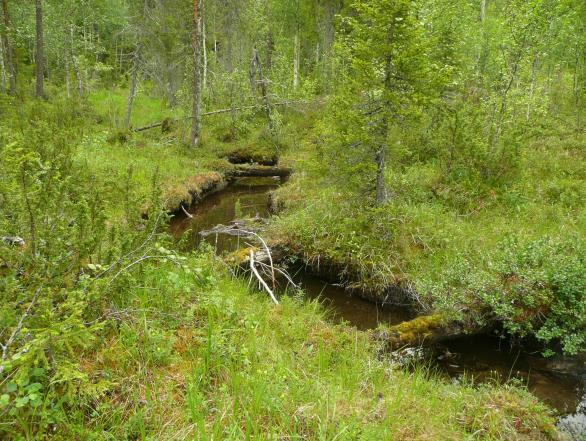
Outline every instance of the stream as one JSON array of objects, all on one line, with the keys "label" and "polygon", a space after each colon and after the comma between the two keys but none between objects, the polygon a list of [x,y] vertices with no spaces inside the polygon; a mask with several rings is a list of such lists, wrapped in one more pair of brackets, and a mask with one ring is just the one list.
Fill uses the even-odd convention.
[{"label": "stream", "polygon": [[[445,342],[433,349],[433,356],[427,359],[438,372],[456,382],[465,377],[477,382],[517,379],[535,395],[553,408],[561,415],[559,425],[568,425],[567,431],[577,431],[576,439],[586,433],[586,393],[584,381],[586,359],[558,359],[546,362],[538,353],[530,354],[517,347],[512,347],[508,341],[489,336],[477,336]],[[204,240],[210,242],[218,253],[233,251],[243,246],[242,239],[226,235],[210,236],[204,239],[197,233],[211,228],[218,224],[225,224],[235,219],[256,216],[267,219],[270,215],[268,205],[269,192],[281,185],[278,178],[240,178],[223,191],[210,195],[190,210],[191,218],[182,214],[172,217],[170,232],[177,238],[190,230],[183,239],[190,248],[196,247]],[[294,272],[294,278],[303,288],[308,298],[320,298],[333,313],[334,319],[342,320],[361,330],[373,329],[380,323],[396,324],[412,318],[407,310],[395,306],[379,305],[350,294],[341,287],[330,284],[301,270]]]}]

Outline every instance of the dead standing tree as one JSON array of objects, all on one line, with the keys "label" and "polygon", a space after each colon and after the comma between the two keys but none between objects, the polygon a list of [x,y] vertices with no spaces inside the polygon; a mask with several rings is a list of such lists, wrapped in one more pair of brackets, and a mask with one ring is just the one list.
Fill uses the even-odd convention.
[{"label": "dead standing tree", "polygon": [[193,75],[192,93],[193,93],[191,134],[190,141],[191,147],[196,147],[199,145],[201,126],[201,98],[202,80],[201,82],[202,69],[201,56],[202,52],[201,31],[201,0],[193,0],[192,33],[193,65],[194,70]]},{"label": "dead standing tree", "polygon": [[251,85],[253,92],[256,96],[257,88],[258,86],[260,88],[263,105],[267,118],[270,131],[274,134],[274,125],[270,100],[268,94],[268,89],[267,80],[263,74],[262,64],[255,45],[253,49],[253,56],[252,58],[249,72]]},{"label": "dead standing tree", "polygon": [[45,98],[44,87],[44,64],[45,66],[44,54],[43,19],[42,0],[36,0],[35,7],[36,15],[36,54],[35,61],[36,83],[36,98]]},{"label": "dead standing tree", "polygon": [[140,46],[141,45],[137,44],[132,54],[132,63],[131,80],[129,92],[127,99],[127,105],[125,117],[125,128],[130,128],[131,118],[134,99],[135,98],[138,84],[138,78],[140,63]]},{"label": "dead standing tree", "polygon": [[128,97],[127,98],[127,106],[124,124],[126,129],[129,129],[131,125],[131,119],[133,104],[137,91],[141,61],[141,55],[144,36],[143,23],[146,19],[148,14],[148,2],[145,0],[143,7],[142,16],[139,17],[139,23],[135,23],[133,35],[134,33],[135,46],[131,56],[132,56],[131,79]]}]

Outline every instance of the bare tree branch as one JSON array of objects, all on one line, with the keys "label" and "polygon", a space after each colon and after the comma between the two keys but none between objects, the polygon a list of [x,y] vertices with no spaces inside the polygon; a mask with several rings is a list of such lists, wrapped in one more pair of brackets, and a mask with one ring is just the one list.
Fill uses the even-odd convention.
[{"label": "bare tree branch", "polygon": [[[14,341],[23,328],[25,320],[29,315],[32,308],[35,304],[41,291],[42,291],[42,287],[39,287],[36,291],[31,301],[23,315],[21,317],[17,325],[8,339],[5,344],[0,344],[1,349],[2,347],[2,360],[3,362],[7,359],[8,355],[8,351],[10,347],[14,342]],[[0,376],[3,372],[5,367],[3,363],[0,367]]]}]

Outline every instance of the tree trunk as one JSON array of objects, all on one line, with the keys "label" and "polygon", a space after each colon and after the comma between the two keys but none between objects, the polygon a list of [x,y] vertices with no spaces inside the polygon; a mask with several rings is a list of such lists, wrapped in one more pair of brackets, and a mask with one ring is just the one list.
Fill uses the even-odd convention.
[{"label": "tree trunk", "polygon": [[7,78],[5,66],[4,61],[5,57],[4,56],[4,49],[3,45],[0,44],[0,63],[1,83],[1,91],[8,90],[6,86],[7,82]]},{"label": "tree trunk", "polygon": [[44,98],[44,62],[45,64],[44,55],[43,26],[43,21],[42,0],[36,0],[36,61],[35,65],[36,77],[36,98]]},{"label": "tree trunk", "polygon": [[489,46],[487,32],[485,23],[486,21],[486,12],[487,4],[488,0],[481,0],[480,11],[481,32],[482,38],[482,44],[478,47],[477,64],[477,68],[480,74],[480,77],[483,78],[487,63],[489,54]]},{"label": "tree trunk", "polygon": [[[206,44],[206,38],[205,23],[202,18],[201,24],[202,32],[202,41],[203,63],[203,81],[202,88],[206,90],[207,84],[208,64],[208,60]],[[202,0],[202,4],[203,4],[203,0]]]},{"label": "tree trunk", "polygon": [[[380,116],[381,119],[378,124],[378,148],[375,155],[375,160],[377,168],[376,179],[376,204],[383,204],[388,198],[388,194],[385,182],[385,170],[386,152],[389,133],[389,120],[392,110],[392,104],[387,96],[392,92],[392,64],[393,60],[391,54],[388,54],[385,61],[385,76],[383,85],[384,89],[382,102],[383,110]],[[390,43],[393,39],[394,29],[391,25],[388,37]]]},{"label": "tree trunk", "polygon": [[129,93],[127,99],[127,106],[125,118],[125,128],[130,128],[131,117],[133,105],[134,98],[135,98],[138,80],[139,65],[140,59],[140,52],[139,47],[136,47],[133,56],[133,63],[131,81]]},{"label": "tree trunk", "polygon": [[376,158],[375,158],[377,166],[376,183],[376,200],[377,204],[383,204],[387,199],[387,192],[385,182],[385,167],[386,145],[385,143],[381,143],[376,153]]},{"label": "tree trunk", "polygon": [[538,54],[536,54],[533,61],[532,65],[531,82],[528,100],[526,112],[526,122],[529,122],[535,91],[537,76],[537,70],[539,58]]},{"label": "tree trunk", "polygon": [[294,55],[293,78],[293,89],[297,89],[299,85],[299,62],[300,64],[299,55],[299,38],[298,34],[296,34],[294,40]]},{"label": "tree trunk", "polygon": [[271,30],[269,30],[267,37],[267,42],[266,63],[266,69],[270,71],[272,67],[273,54],[275,47],[274,39],[273,34]]},{"label": "tree trunk", "polygon": [[71,88],[70,75],[71,77],[70,68],[70,64],[69,53],[66,53],[64,57],[65,69],[65,82],[67,98],[71,98]]},{"label": "tree trunk", "polygon": [[192,122],[190,143],[193,148],[199,145],[201,126],[201,59],[201,33],[200,0],[193,0],[192,46],[193,52],[193,78],[192,91],[193,95],[192,112]]},{"label": "tree trunk", "polygon": [[83,78],[75,57],[73,54],[70,54],[74,73],[75,79],[76,77],[77,89],[79,97],[82,97],[84,92],[83,82]]},{"label": "tree trunk", "polygon": [[501,93],[500,100],[501,100],[498,112],[495,112],[492,125],[492,132],[490,138],[491,151],[494,153],[501,136],[506,114],[508,110],[508,101],[509,93],[516,79],[520,64],[522,60],[522,53],[520,50],[514,61],[513,67],[511,71],[510,76],[503,91]]},{"label": "tree trunk", "polygon": [[299,14],[300,2],[301,1],[297,0],[296,21],[296,31],[294,39],[294,55],[293,78],[293,88],[297,89],[299,85],[299,79],[300,57],[300,49],[299,32],[300,28],[299,19]]},{"label": "tree trunk", "polygon": [[16,94],[16,62],[14,54],[14,49],[11,42],[11,22],[8,7],[8,0],[2,0],[2,5],[4,20],[4,25],[1,36],[2,40],[4,60],[4,66],[8,73],[9,81],[9,92],[12,96]]},{"label": "tree trunk", "polygon": [[256,47],[253,47],[253,57],[251,69],[251,80],[254,84],[255,78],[255,74],[258,75],[258,82],[260,85],[263,102],[263,106],[266,114],[270,131],[274,134],[274,127],[272,115],[272,110],[268,93],[267,81],[264,77],[263,73],[262,64],[259,57]]},{"label": "tree trunk", "polygon": [[73,69],[74,75],[76,80],[79,97],[83,97],[83,78],[73,51],[74,33],[73,26],[70,26],[70,51],[69,55]]},{"label": "tree trunk", "polygon": [[584,46],[577,44],[575,50],[575,59],[573,77],[573,86],[574,104],[576,111],[576,131],[579,132],[582,130],[582,102],[586,87],[586,45]]}]

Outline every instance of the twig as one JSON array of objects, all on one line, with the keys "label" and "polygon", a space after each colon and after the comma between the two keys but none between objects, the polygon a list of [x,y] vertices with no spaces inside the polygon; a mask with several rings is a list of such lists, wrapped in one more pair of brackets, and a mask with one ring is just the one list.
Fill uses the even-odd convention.
[{"label": "twig", "polygon": [[183,205],[181,205],[181,208],[183,212],[188,218],[193,219],[194,216],[192,215],[187,211]]},{"label": "twig", "polygon": [[163,258],[170,259],[170,256],[164,255],[157,256],[155,255],[143,255],[143,256],[133,262],[122,268],[111,278],[106,286],[110,286],[117,277],[122,273],[134,266],[146,260],[150,259],[154,259],[158,258],[163,259]]},{"label": "twig", "polygon": [[253,236],[257,238],[262,244],[269,260],[271,270],[273,289],[275,284],[275,276],[274,265],[271,252],[268,246],[262,237],[256,233],[254,231],[242,228],[238,228],[238,223],[234,226],[225,226],[220,224],[210,230],[200,232],[200,235],[207,236],[211,234],[217,234],[221,233],[225,234],[248,237]]},{"label": "twig", "polygon": [[[274,267],[274,270],[281,274],[288,282],[290,284],[297,289],[301,289],[301,287],[295,283],[287,272],[277,267]],[[259,264],[264,268],[269,267],[270,269],[270,266],[260,261],[255,262]]]},{"label": "twig", "polygon": [[[0,347],[2,347],[2,361],[4,362],[7,358],[8,354],[8,350],[11,345],[15,339],[22,329],[24,322],[28,316],[32,308],[36,302],[41,291],[43,287],[39,287],[35,293],[31,302],[28,306],[25,312],[21,317],[17,325],[8,339],[4,345],[0,343]],[[0,374],[2,374],[4,370],[4,363],[0,367]]]},{"label": "twig", "polygon": [[165,212],[164,210],[161,210],[158,215],[156,219],[153,227],[149,235],[142,244],[135,249],[131,251],[124,256],[121,257],[116,261],[110,265],[102,272],[96,276],[96,280],[102,277],[125,259],[131,256],[144,247],[149,243],[154,236],[158,228],[159,221]]},{"label": "twig", "polygon": [[274,303],[278,305],[279,303],[278,301],[269,287],[259,274],[254,264],[254,253],[251,249],[249,255],[250,262],[250,266],[252,273],[256,276],[260,283],[269,294]]}]

